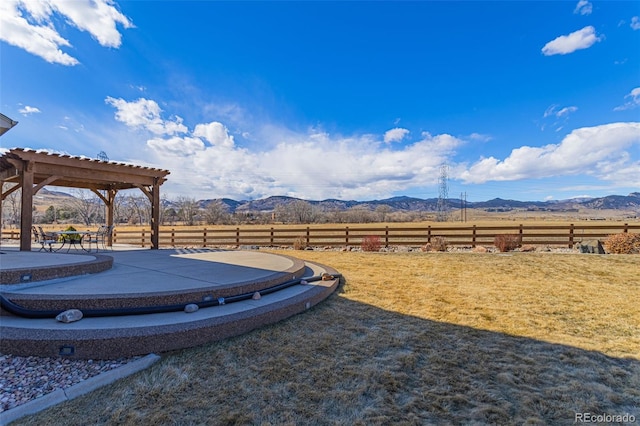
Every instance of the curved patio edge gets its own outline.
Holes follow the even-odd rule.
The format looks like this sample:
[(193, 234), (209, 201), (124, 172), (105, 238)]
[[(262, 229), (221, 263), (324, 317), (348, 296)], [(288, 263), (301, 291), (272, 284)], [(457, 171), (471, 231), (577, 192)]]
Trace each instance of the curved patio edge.
[(91, 260), (59, 265), (25, 267), (5, 269), (0, 269), (0, 292), (2, 289), (2, 285), (21, 284), (87, 274), (92, 274), (102, 272), (112, 268), (113, 264), (113, 258), (109, 256), (98, 254), (89, 255), (95, 259)]

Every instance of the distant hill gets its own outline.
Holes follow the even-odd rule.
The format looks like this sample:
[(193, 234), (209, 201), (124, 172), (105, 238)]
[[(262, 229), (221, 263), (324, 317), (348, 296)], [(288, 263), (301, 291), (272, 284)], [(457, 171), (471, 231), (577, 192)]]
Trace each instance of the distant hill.
[[(506, 211), (518, 209), (533, 210), (560, 211), (581, 209), (610, 210), (626, 210), (635, 211), (640, 210), (640, 192), (635, 192), (626, 196), (614, 195), (597, 198), (582, 198), (558, 201), (520, 201), (497, 198), (486, 201), (466, 203), (467, 208)], [(437, 198), (423, 199), (404, 196), (399, 196), (386, 199), (366, 201), (349, 201), (330, 199), (320, 201), (304, 200), (323, 211), (340, 211), (358, 207), (374, 210), (378, 207), (383, 205), (387, 206), (393, 211), (426, 211), (433, 212), (437, 210)], [(264, 199), (239, 201), (227, 199), (214, 199), (199, 201), (203, 206), (213, 202), (219, 201), (228, 207), (229, 212), (270, 212), (280, 205), (286, 205), (301, 199), (284, 196), (272, 196)], [(447, 199), (446, 203), (450, 209), (461, 208), (461, 199)]]
[[(585, 197), (566, 200), (540, 201), (521, 201), (496, 198), (492, 200), (466, 203), (466, 208), (493, 211), (529, 210), (534, 211), (574, 211), (582, 209), (603, 210), (616, 210), (634, 212), (640, 212), (640, 192), (633, 192), (626, 196), (616, 195), (594, 198)], [(398, 196), (387, 199), (364, 201), (329, 199), (323, 200), (304, 200), (324, 212), (344, 211), (356, 207), (373, 211), (382, 206), (388, 206), (389, 211), (424, 212), (433, 212), (437, 211), (438, 198), (423, 199), (405, 196)], [(228, 212), (273, 212), (277, 206), (285, 206), (291, 203), (302, 200), (297, 198), (285, 196), (272, 196), (263, 199), (239, 201), (227, 198), (205, 199), (197, 201), (199, 207), (204, 208), (211, 203), (216, 202), (225, 206)], [(34, 205), (42, 207), (62, 203), (70, 199), (74, 196), (64, 192), (48, 190), (44, 188), (39, 191), (34, 199)], [(461, 200), (450, 198), (445, 201), (450, 210), (460, 209), (461, 205)], [(169, 200), (168, 205), (175, 204)]]

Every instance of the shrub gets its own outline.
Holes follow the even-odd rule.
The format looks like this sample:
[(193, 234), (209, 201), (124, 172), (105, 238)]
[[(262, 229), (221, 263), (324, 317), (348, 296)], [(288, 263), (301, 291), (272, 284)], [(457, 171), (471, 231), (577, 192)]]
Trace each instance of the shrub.
[(608, 253), (619, 254), (640, 254), (640, 234), (628, 233), (621, 233), (608, 236), (604, 243), (604, 246)]
[(497, 234), (494, 239), (494, 244), (497, 249), (501, 252), (506, 252), (514, 250), (521, 245), (521, 236), (517, 234)]
[(295, 250), (305, 250), (307, 247), (307, 242), (305, 237), (301, 236), (299, 237), (297, 237), (294, 241), (293, 246)]
[(362, 251), (368, 252), (372, 252), (379, 251), (381, 247), (380, 237), (376, 236), (367, 236), (362, 239), (361, 246)]
[(441, 236), (437, 236), (431, 239), (431, 250), (436, 251), (443, 252), (447, 251), (448, 244), (446, 238)]

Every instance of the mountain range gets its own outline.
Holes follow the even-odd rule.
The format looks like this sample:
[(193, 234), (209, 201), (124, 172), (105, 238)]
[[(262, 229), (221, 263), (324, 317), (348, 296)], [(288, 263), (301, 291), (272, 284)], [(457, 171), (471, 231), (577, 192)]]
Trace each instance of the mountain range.
[[(633, 192), (626, 196), (616, 195), (594, 198), (585, 197), (565, 200), (543, 201), (520, 201), (497, 198), (488, 201), (472, 202), (466, 201), (466, 208), (483, 209), (491, 211), (528, 210), (559, 211), (573, 211), (582, 209), (640, 211), (640, 192)], [(356, 207), (374, 210), (380, 206), (388, 206), (391, 211), (438, 211), (438, 198), (423, 199), (404, 196), (399, 196), (386, 199), (367, 201), (349, 201), (330, 199), (319, 201), (303, 200), (323, 211), (341, 211)], [(226, 198), (198, 200), (200, 207), (205, 207), (213, 202), (219, 202), (226, 206), (228, 212), (271, 212), (279, 205), (283, 206), (302, 200), (297, 198), (282, 196), (273, 196), (262, 199), (238, 201)], [(463, 206), (462, 200), (449, 198), (445, 200), (448, 209), (457, 209)]]

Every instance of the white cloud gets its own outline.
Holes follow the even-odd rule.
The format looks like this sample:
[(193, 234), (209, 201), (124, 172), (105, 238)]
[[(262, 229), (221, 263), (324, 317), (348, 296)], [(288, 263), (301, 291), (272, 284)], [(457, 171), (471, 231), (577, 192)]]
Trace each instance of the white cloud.
[(37, 107), (33, 107), (26, 105), (24, 107), (19, 109), (18, 111), (23, 115), (25, 116), (36, 113), (40, 113), (41, 112)]
[(589, 1), (585, 0), (580, 0), (577, 4), (574, 10), (574, 14), (588, 15), (592, 13), (592, 5)]
[(540, 125), (541, 130), (545, 130), (547, 126), (554, 128), (556, 132), (561, 131), (566, 123), (568, 122), (570, 115), (578, 110), (578, 107), (574, 106), (563, 107), (561, 108), (558, 104), (553, 104), (546, 109), (543, 115), (543, 119), (541, 120)]
[(547, 108), (547, 109), (543, 115), (545, 118), (553, 116), (559, 118), (565, 117), (579, 109), (575, 106), (564, 107), (559, 109), (558, 105), (554, 104)]
[(633, 16), (631, 20), (631, 24), (630, 25), (633, 30), (640, 30), (640, 17), (636, 16)]
[(409, 130), (402, 128), (393, 128), (395, 129), (388, 130), (384, 135), (384, 143), (398, 142), (402, 140), (409, 134)]
[(556, 112), (556, 117), (560, 118), (568, 115), (578, 110), (579, 109), (575, 106), (571, 106), (569, 107), (565, 107)]
[(468, 183), (484, 183), (490, 181), (508, 181), (564, 175), (584, 174), (597, 176), (604, 179), (615, 179), (615, 174), (622, 169), (629, 170), (629, 177), (634, 172), (640, 176), (640, 167), (631, 163), (628, 154), (624, 151), (635, 144), (640, 144), (640, 122), (630, 122), (628, 123), (615, 123), (577, 129), (565, 137), (560, 144), (551, 144), (540, 147), (524, 146), (513, 150), (505, 160), (499, 160), (493, 157), (481, 159), (460, 175), (461, 179)]
[(181, 117), (175, 117), (173, 121), (161, 119), (161, 113), (162, 111), (159, 106), (155, 101), (141, 98), (133, 102), (128, 102), (120, 98), (107, 97), (105, 102), (113, 106), (117, 109), (115, 116), (116, 120), (120, 121), (130, 127), (142, 128), (151, 132), (157, 135), (170, 135), (182, 133), (186, 133), (188, 129), (183, 125)]
[[(317, 129), (300, 132), (268, 125), (256, 129), (261, 143), (251, 149), (237, 145), (226, 127), (217, 120), (196, 125), (193, 131), (185, 130), (184, 135), (152, 136), (146, 142), (144, 152), (130, 153), (145, 158), (145, 163), (171, 170), (170, 180), (163, 186), (168, 193), (188, 193), (202, 198), (227, 197), (238, 199), (258, 198), (270, 195), (286, 195), (317, 199), (333, 198), (358, 199), (385, 197), (412, 187), (435, 187), (440, 164), (448, 160), (463, 141), (448, 134), (434, 135), (422, 133), (420, 140), (400, 145), (384, 143), (384, 135), (360, 135), (350, 136), (332, 135)], [(164, 128), (166, 123), (156, 102), (147, 99), (128, 102), (124, 100), (109, 98), (106, 102), (117, 108), (116, 119), (135, 129)]]
[(71, 47), (71, 43), (61, 35), (56, 27), (56, 15), (64, 18), (66, 22), (82, 31), (86, 31), (103, 46), (118, 48), (121, 44), (121, 35), (117, 28), (118, 23), (125, 28), (134, 27), (129, 19), (119, 12), (112, 0), (3, 0), (0, 4), (0, 39), (42, 58), (48, 62), (71, 66), (80, 63), (77, 59), (62, 51), (60, 47)]
[(588, 26), (567, 35), (560, 36), (549, 42), (542, 48), (542, 52), (545, 56), (549, 56), (559, 54), (567, 54), (575, 52), (577, 50), (588, 48), (603, 38), (596, 36), (594, 26)]
[(212, 122), (207, 124), (197, 124), (193, 133), (194, 136), (201, 137), (210, 142), (212, 145), (232, 148), (235, 144), (233, 136), (229, 135), (228, 130), (222, 123), (216, 122)]
[(629, 94), (625, 95), (625, 99), (630, 99), (622, 105), (614, 108), (614, 111), (619, 111), (631, 109), (640, 106), (640, 87), (638, 87), (633, 89)]
[(164, 155), (190, 156), (195, 154), (204, 150), (204, 144), (199, 138), (183, 137), (173, 137), (166, 139), (155, 138), (147, 141), (147, 145), (154, 150)]
[(490, 135), (488, 135), (477, 133), (472, 133), (469, 137), (470, 140), (482, 142), (487, 142), (493, 139)]

